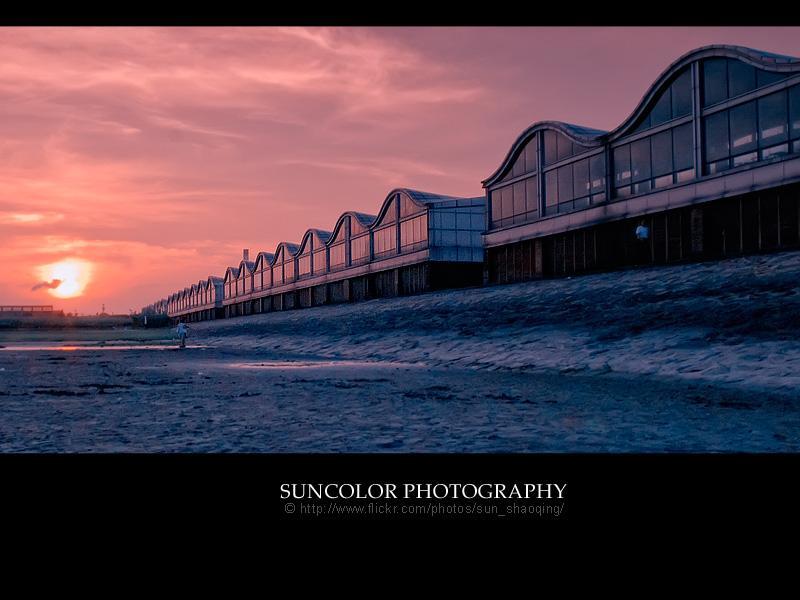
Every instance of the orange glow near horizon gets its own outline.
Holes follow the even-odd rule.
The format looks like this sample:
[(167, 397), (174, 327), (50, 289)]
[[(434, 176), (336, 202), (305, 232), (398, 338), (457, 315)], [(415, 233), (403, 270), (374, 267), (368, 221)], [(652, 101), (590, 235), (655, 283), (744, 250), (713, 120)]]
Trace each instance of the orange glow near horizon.
[(40, 274), (44, 281), (40, 286), (49, 288), (48, 292), (52, 295), (59, 298), (71, 298), (80, 297), (91, 281), (92, 273), (92, 264), (82, 260), (67, 260), (40, 267)]

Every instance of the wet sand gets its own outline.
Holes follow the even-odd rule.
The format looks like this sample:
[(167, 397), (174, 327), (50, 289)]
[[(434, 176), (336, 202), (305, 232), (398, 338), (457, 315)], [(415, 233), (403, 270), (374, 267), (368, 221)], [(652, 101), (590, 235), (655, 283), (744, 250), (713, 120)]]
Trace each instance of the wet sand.
[(520, 373), (407, 364), (310, 361), (271, 364), (252, 359), (252, 355), (211, 348), (188, 348), (184, 350), (92, 350), (20, 352), (5, 372), (2, 396), (4, 418), (0, 427), (0, 449), (4, 452), (342, 452), (349, 453), (414, 452), (776, 452), (797, 450), (798, 412), (793, 396), (776, 392), (758, 394), (696, 383), (663, 383), (647, 377), (592, 376), (581, 373)]
[(712, 263), (653, 268), (479, 289), (472, 289), (260, 315), (191, 325), (189, 347), (79, 346), (64, 351), (59, 344), (32, 350), (10, 345), (0, 351), (0, 453), (614, 453), (793, 453), (799, 449), (800, 253), (792, 252)]

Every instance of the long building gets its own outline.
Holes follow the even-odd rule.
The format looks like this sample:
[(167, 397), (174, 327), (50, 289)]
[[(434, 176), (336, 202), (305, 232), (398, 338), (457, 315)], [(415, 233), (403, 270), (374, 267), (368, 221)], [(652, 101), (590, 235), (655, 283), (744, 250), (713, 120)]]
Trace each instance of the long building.
[[(606, 132), (555, 122), (538, 122), (520, 135), (495, 173), (483, 182), (487, 197), (485, 280), (491, 284), (563, 275), (630, 265), (707, 258), (796, 246), (800, 237), (798, 210), (800, 170), (800, 60), (733, 46), (708, 46), (683, 55), (661, 74), (626, 121), (613, 131)], [(639, 242), (634, 233), (643, 220), (651, 233), (647, 242)]]
[[(630, 116), (612, 132), (552, 121), (539, 121), (520, 134), (495, 172), (482, 182), (485, 197), (456, 198), (403, 189), (389, 193), (376, 216), (345, 212), (330, 232), (309, 229), (298, 244), (283, 243), (272, 253), (259, 253), (252, 262), (247, 254), (220, 279), (198, 283), (144, 309), (184, 320), (196, 320), (416, 293), (464, 285), (497, 284), (645, 264), (698, 260), (800, 246), (800, 60), (736, 46), (714, 45), (691, 51), (672, 63), (651, 86)], [(640, 225), (647, 227), (648, 237), (640, 241), (635, 233)]]
[(346, 302), (419, 293), (431, 290), (481, 284), (483, 269), (483, 252), (481, 235), (484, 230), (485, 197), (461, 198), (434, 194), (407, 189), (396, 189), (388, 195), (375, 216), (351, 211), (341, 215), (330, 232), (309, 228), (299, 243), (281, 242), (273, 252), (259, 252), (252, 261), (246, 249), (238, 265), (229, 267), (223, 277), (192, 285), (162, 301), (146, 308), (145, 312), (166, 314), (182, 321), (195, 321)]

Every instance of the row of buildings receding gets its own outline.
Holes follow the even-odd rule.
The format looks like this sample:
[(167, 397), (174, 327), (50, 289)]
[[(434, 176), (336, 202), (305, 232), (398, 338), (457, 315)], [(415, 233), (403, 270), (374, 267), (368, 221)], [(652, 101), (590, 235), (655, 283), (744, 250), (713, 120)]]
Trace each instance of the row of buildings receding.
[[(273, 253), (245, 254), (240, 264), (163, 299), (143, 310), (191, 321), (414, 293), (460, 286), (505, 283), (643, 264), (695, 260), (800, 246), (800, 60), (735, 46), (708, 46), (683, 55), (661, 74), (626, 121), (613, 131), (602, 131), (551, 121), (538, 122), (519, 135), (495, 173), (482, 182), (486, 196), (459, 199), (400, 188), (387, 195), (376, 217), (347, 211), (330, 231), (308, 230), (299, 244), (281, 243)], [(643, 222), (650, 232), (646, 242), (639, 241), (634, 231)]]

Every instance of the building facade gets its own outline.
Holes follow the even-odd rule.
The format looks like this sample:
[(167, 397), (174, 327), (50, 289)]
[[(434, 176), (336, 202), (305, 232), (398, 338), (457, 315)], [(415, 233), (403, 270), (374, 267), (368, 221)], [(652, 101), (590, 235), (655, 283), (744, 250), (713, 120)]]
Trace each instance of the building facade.
[(299, 244), (281, 242), (273, 253), (260, 252), (254, 261), (249, 261), (249, 252), (245, 251), (238, 266), (228, 268), (215, 286), (209, 287), (212, 278), (170, 296), (165, 303), (156, 303), (143, 311), (154, 312), (165, 304), (167, 315), (182, 321), (194, 321), (259, 313), (419, 293), (431, 290), (481, 284), (483, 265), (482, 235), (485, 221), (485, 197), (459, 198), (406, 189), (397, 189), (389, 193), (375, 216), (351, 211), (342, 214), (331, 231), (308, 229)]
[[(486, 283), (499, 283), (634, 265), (714, 257), (797, 246), (800, 234), (798, 206), (800, 174), (800, 60), (732, 46), (708, 46), (688, 53), (671, 65), (655, 82), (630, 117), (614, 131), (606, 132), (555, 122), (538, 122), (520, 135), (495, 173), (483, 182), (487, 197), (487, 221), (484, 235)], [(643, 220), (650, 234), (646, 242), (640, 242), (634, 233)]]
[[(800, 60), (736, 46), (716, 45), (697, 49), (679, 58), (654, 82), (630, 116), (614, 131), (602, 131), (554, 121), (539, 121), (520, 134), (498, 168), (482, 183), (486, 197), (457, 198), (404, 189), (391, 191), (375, 216), (346, 211), (329, 231), (309, 229), (298, 244), (282, 242), (273, 253), (259, 253), (253, 262), (246, 252), (238, 266), (229, 268), (222, 278), (211, 278), (143, 309), (183, 320), (200, 320), (415, 293), (467, 285), (504, 283), (640, 265), (712, 258), (800, 247)], [(649, 233), (643, 241), (636, 236), (640, 225)]]

